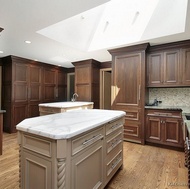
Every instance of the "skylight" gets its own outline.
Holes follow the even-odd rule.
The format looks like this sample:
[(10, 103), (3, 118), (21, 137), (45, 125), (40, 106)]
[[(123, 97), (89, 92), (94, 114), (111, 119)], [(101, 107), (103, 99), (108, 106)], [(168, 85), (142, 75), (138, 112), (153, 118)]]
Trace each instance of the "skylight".
[(105, 49), (137, 43), (147, 40), (185, 32), (185, 21), (186, 17), (188, 0), (132, 0), (112, 0), (107, 3), (67, 19), (36, 32), (49, 38), (57, 41), (65, 45), (84, 51), (93, 51), (101, 49)]

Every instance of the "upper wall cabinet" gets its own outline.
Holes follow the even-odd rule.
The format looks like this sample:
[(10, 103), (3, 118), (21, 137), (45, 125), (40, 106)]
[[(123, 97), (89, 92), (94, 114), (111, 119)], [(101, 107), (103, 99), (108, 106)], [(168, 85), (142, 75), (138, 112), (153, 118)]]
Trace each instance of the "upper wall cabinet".
[(190, 86), (190, 46), (189, 44), (189, 48), (185, 48), (181, 49), (181, 53), (182, 59), (181, 57), (182, 61), (181, 59), (182, 63), (182, 71), (181, 69), (182, 81), (183, 85), (185, 85), (186, 87), (186, 85)]
[(151, 86), (157, 87), (155, 86), (164, 86), (162, 85), (169, 86), (174, 86), (178, 84), (179, 84), (179, 51), (177, 50), (173, 50), (175, 51), (168, 51), (162, 52), (150, 53), (148, 56), (148, 84), (151, 88)]
[(190, 40), (179, 42), (178, 42), (161, 45), (154, 46), (150, 47), (150, 49), (147, 58), (147, 64), (148, 62), (147, 71), (147, 86), (150, 87), (171, 87), (186, 86), (190, 86), (190, 75), (189, 77), (190, 69)]

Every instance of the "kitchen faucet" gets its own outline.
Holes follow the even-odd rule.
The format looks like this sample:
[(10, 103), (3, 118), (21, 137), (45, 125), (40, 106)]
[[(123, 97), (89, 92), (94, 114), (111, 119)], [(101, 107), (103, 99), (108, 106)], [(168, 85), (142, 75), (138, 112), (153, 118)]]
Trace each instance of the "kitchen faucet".
[(72, 98), (71, 99), (72, 102), (75, 102), (78, 96), (78, 94), (76, 93), (74, 93)]

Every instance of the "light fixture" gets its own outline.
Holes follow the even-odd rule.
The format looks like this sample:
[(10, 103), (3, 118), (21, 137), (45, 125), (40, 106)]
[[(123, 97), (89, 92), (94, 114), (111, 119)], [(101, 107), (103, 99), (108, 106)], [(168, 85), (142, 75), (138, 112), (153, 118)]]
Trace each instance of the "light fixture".
[(2, 51), (0, 51), (0, 54), (5, 53)]
[(31, 41), (26, 40), (25, 43), (30, 44), (31, 44)]

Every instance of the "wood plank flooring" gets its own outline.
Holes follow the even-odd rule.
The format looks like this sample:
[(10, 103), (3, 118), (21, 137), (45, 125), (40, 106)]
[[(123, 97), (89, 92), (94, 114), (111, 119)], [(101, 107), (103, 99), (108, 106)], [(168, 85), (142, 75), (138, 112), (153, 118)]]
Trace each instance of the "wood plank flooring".
[[(123, 169), (118, 171), (118, 172), (110, 182), (105, 189), (179, 189), (187, 189), (187, 170), (184, 166), (184, 153), (176, 151), (145, 145), (146, 146), (132, 143), (124, 142), (124, 164)], [(19, 189), (19, 175), (18, 154), (17, 135), (4, 133), (3, 136), (3, 154), (0, 158), (0, 189)]]

